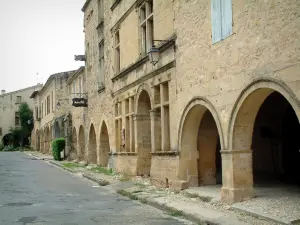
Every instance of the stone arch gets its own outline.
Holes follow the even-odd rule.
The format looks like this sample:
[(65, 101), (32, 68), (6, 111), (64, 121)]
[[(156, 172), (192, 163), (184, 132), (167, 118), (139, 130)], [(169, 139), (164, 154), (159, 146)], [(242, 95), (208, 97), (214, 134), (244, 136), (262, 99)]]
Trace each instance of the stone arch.
[(136, 147), (138, 156), (137, 165), (137, 175), (146, 176), (150, 176), (151, 164), (151, 127), (150, 112), (152, 108), (151, 98), (149, 93), (146, 89), (141, 90), (138, 95), (137, 101), (137, 107), (135, 119), (136, 119), (136, 125), (137, 129), (136, 134), (137, 135), (136, 140)]
[(100, 139), (99, 156), (99, 164), (104, 167), (107, 167), (108, 165), (110, 149), (110, 145), (109, 134), (107, 124), (103, 121), (100, 127)]
[(140, 85), (137, 90), (135, 105), (135, 111), (137, 114), (138, 108), (138, 100), (140, 99), (140, 95), (145, 92), (147, 92), (150, 100), (151, 108), (153, 108), (153, 98), (151, 94), (151, 92), (152, 94), (151, 89), (147, 84), (144, 83)]
[(82, 125), (79, 127), (78, 138), (78, 158), (80, 161), (85, 160), (85, 134), (83, 126)]
[(9, 133), (7, 134), (5, 134), (2, 139), (2, 142), (4, 146), (10, 145), (11, 144), (10, 135), (12, 134)]
[(187, 181), (190, 186), (196, 186), (204, 184), (216, 184), (217, 182), (221, 182), (221, 177), (216, 176), (221, 174), (221, 161), (220, 148), (224, 148), (224, 139), (221, 124), (217, 112), (213, 106), (207, 99), (197, 97), (191, 100), (183, 111), (179, 127), (179, 138), (178, 136), (179, 144), (180, 157), (179, 168), (179, 179)]
[[(299, 120), (300, 106), (299, 101), (294, 93), (287, 85), (280, 81), (273, 79), (260, 79), (252, 82), (241, 92), (233, 108), (229, 123), (228, 132), (228, 150), (224, 151), (223, 160), (224, 167), (228, 168), (227, 174), (223, 178), (222, 198), (227, 201), (234, 202), (242, 200), (253, 196), (254, 170), (254, 166), (258, 163), (254, 163), (253, 158), (257, 154), (267, 154), (267, 149), (271, 157), (267, 157), (265, 162), (262, 162), (264, 168), (272, 161), (274, 169), (275, 170), (274, 154), (274, 148), (276, 151), (276, 155), (283, 150), (280, 145), (281, 139), (278, 135), (282, 129), (280, 127), (283, 120), (284, 110), (290, 108), (299, 126)], [(264, 114), (266, 121), (263, 124), (261, 119)], [(266, 114), (272, 119), (266, 119)], [(255, 146), (255, 155), (253, 149), (253, 143)], [(267, 141), (261, 142), (266, 137)], [(258, 149), (263, 151), (256, 151)], [(271, 120), (274, 122), (270, 123)], [(263, 147), (261, 146), (267, 144)]]
[(93, 124), (91, 124), (89, 131), (89, 135), (88, 156), (88, 163), (95, 164), (97, 164), (97, 142), (95, 129)]
[(75, 126), (72, 131), (72, 144), (70, 153), (69, 157), (70, 155), (70, 160), (78, 159), (77, 158), (78, 147), (77, 134)]
[[(290, 104), (296, 113), (296, 114), (300, 122), (300, 103), (298, 99), (291, 89), (287, 85), (280, 81), (273, 79), (260, 79), (252, 82), (242, 91), (234, 105), (230, 118), (228, 132), (228, 150), (240, 149), (244, 149), (249, 150), (249, 148), (244, 146), (249, 146), (249, 142), (250, 135), (243, 143), (244, 147), (239, 145), (233, 137), (235, 132), (239, 132), (236, 129), (239, 123), (244, 123), (248, 124), (254, 121), (257, 113), (260, 107), (264, 101), (269, 95), (275, 91), (281, 94)], [(252, 128), (250, 126), (247, 131), (251, 133)], [(244, 116), (240, 116), (243, 114)]]

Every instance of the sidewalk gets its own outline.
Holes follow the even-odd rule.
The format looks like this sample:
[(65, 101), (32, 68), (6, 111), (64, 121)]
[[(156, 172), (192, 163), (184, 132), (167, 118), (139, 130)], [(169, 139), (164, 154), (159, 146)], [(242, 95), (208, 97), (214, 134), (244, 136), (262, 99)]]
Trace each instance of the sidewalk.
[(25, 152), (28, 154), (38, 159), (44, 160), (54, 165), (62, 168), (70, 172), (80, 175), (97, 183), (101, 186), (111, 192), (117, 193), (139, 201), (144, 204), (148, 204), (165, 211), (175, 217), (180, 217), (188, 219), (198, 224), (221, 225), (242, 225), (246, 224), (259, 225), (272, 225), (279, 224), (272, 221), (258, 218), (235, 210), (229, 205), (227, 205), (219, 201), (205, 201), (200, 197), (192, 195), (187, 195), (185, 192), (175, 193), (168, 189), (160, 189), (150, 185), (149, 180), (141, 178), (131, 178), (109, 172), (101, 169), (98, 173), (97, 167), (92, 165), (84, 166), (80, 162), (79, 164), (65, 161), (61, 162), (54, 161), (51, 156), (42, 154), (38, 152)]

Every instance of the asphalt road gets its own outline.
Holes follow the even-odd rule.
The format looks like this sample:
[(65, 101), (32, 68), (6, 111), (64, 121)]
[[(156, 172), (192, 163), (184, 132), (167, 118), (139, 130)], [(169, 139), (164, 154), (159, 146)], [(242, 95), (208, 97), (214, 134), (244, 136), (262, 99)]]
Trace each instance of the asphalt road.
[(116, 224), (120, 225), (124, 224), (133, 225), (139, 224), (144, 225), (168, 225), (193, 224), (189, 222), (171, 217), (163, 212), (154, 208), (126, 198), (110, 192), (103, 188), (99, 187), (94, 183), (55, 167), (43, 161), (36, 160), (23, 153), (10, 153), (2, 152), (0, 155), (0, 225), (9, 225), (13, 224), (22, 225), (89, 225), (100, 224), (105, 225)]

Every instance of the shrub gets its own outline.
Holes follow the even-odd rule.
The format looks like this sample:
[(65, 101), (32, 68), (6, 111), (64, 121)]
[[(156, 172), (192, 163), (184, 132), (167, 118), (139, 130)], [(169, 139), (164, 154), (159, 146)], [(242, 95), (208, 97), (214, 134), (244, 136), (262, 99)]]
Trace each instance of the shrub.
[(4, 144), (0, 142), (0, 150), (1, 152), (4, 148)]
[(15, 147), (12, 145), (8, 145), (4, 147), (3, 150), (3, 151), (7, 152), (12, 151), (17, 151)]
[(58, 138), (54, 140), (53, 139), (52, 146), (52, 152), (54, 159), (54, 160), (59, 161), (63, 160), (62, 159), (60, 155), (61, 151), (65, 148), (65, 139), (63, 138)]

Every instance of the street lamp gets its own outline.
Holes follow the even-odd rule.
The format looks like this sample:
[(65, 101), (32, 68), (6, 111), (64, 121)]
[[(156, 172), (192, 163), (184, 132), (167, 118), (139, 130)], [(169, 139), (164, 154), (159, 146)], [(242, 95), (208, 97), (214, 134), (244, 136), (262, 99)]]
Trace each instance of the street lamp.
[(59, 110), (61, 105), (59, 101), (56, 105), (57, 110)]
[(155, 66), (158, 62), (159, 58), (159, 48), (155, 47), (155, 45), (153, 45), (148, 54), (149, 55), (150, 63), (151, 63)]
[(150, 49), (148, 53), (149, 59), (150, 59), (150, 63), (154, 65), (154, 66), (158, 63), (159, 59), (160, 48), (163, 44), (166, 44), (174, 41), (174, 39), (170, 39), (168, 40), (153, 40), (153, 43), (158, 42), (159, 42), (160, 47), (158, 47), (154, 44), (153, 45)]

